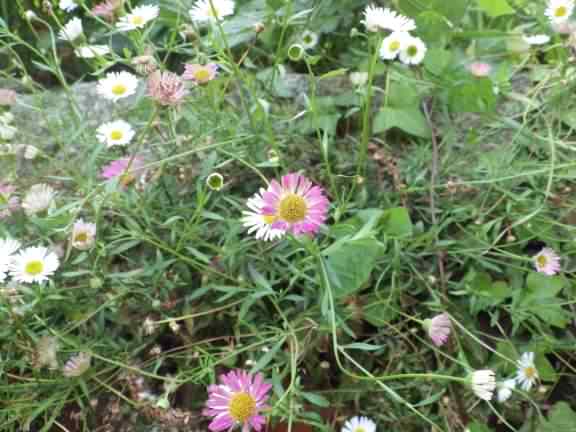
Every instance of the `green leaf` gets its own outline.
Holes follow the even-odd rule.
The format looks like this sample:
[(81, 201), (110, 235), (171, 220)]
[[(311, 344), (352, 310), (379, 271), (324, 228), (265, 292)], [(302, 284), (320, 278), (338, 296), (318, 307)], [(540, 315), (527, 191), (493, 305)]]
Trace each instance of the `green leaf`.
[(429, 138), (431, 136), (431, 132), (426, 120), (418, 107), (396, 109), (389, 107), (383, 107), (374, 118), (374, 132), (377, 133), (383, 132), (395, 127), (413, 135), (425, 138)]
[(487, 78), (483, 78), (457, 84), (449, 90), (448, 98), (451, 109), (455, 112), (490, 112), (494, 111), (496, 104), (496, 95), (494, 94), (493, 87), (491, 80)]
[(304, 399), (308, 400), (311, 403), (318, 406), (323, 407), (327, 407), (331, 404), (330, 403), (327, 399), (322, 396), (312, 393), (306, 392), (302, 392), (301, 395)]
[(383, 232), (394, 237), (407, 237), (412, 235), (413, 231), (413, 225), (408, 210), (402, 207), (387, 209), (382, 216)]
[(468, 0), (452, 0), (448, 1), (444, 0), (431, 0), (431, 9), (444, 16), (453, 23), (458, 23), (464, 16), (468, 7)]
[(424, 60), (424, 67), (431, 73), (438, 76), (442, 75), (451, 62), (453, 57), (451, 51), (441, 48), (434, 47), (429, 50), (427, 55)]
[[(426, 11), (416, 16), (416, 23), (421, 37), (428, 43), (432, 43), (445, 40), (450, 36), (451, 30), (449, 25), (444, 17), (435, 11)], [(430, 57), (431, 53), (427, 53), (426, 58)]]
[(484, 10), (489, 16), (494, 17), (502, 16), (503, 15), (514, 14), (515, 10), (508, 4), (507, 0), (478, 0), (478, 4), (480, 8)]
[(576, 413), (571, 409), (569, 404), (565, 402), (559, 402), (554, 405), (547, 419), (542, 419), (538, 432), (576, 432)]
[(365, 239), (345, 241), (337, 248), (326, 254), (326, 260), (327, 268), (330, 278), (334, 283), (333, 288), (336, 298), (340, 298), (348, 296), (360, 290), (369, 279), (371, 273), (382, 250), (380, 243), (374, 239), (367, 238)]
[(527, 297), (536, 299), (553, 297), (561, 291), (566, 281), (561, 276), (550, 276), (540, 273), (534, 272), (529, 274), (526, 280), (526, 285)]
[(490, 428), (487, 427), (487, 426), (477, 422), (471, 423), (473, 424), (468, 425), (468, 430), (471, 432), (491, 432)]

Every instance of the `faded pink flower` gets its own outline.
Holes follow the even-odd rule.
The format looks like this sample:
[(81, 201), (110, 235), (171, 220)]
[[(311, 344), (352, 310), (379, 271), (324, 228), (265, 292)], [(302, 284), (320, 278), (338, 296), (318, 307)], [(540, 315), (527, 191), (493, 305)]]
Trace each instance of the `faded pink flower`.
[(254, 375), (242, 370), (236, 370), (219, 376), (220, 384), (208, 386), (209, 398), (203, 411), (203, 415), (214, 418), (208, 426), (211, 432), (230, 431), (237, 426), (242, 426), (242, 432), (249, 432), (252, 427), (256, 431), (260, 431), (266, 422), (265, 416), (261, 415), (260, 411), (269, 408), (266, 404), (271, 385), (264, 382), (260, 373)]
[(119, 182), (122, 186), (126, 187), (135, 181), (141, 178), (145, 173), (145, 162), (142, 156), (137, 155), (135, 156), (122, 158), (114, 161), (104, 167), (101, 172), (101, 177), (108, 180), (120, 177)]
[(16, 102), (17, 93), (14, 90), (10, 89), (0, 89), (0, 105), (11, 106), (9, 105), (14, 105)]
[(543, 248), (533, 259), (535, 267), (538, 272), (543, 273), (550, 276), (557, 274), (560, 270), (560, 258), (553, 249), (549, 248)]
[(155, 71), (148, 76), (148, 94), (161, 105), (168, 106), (174, 106), (180, 104), (183, 98), (188, 94), (188, 90), (185, 88), (183, 79), (177, 74), (167, 71)]
[(272, 221), (271, 228), (292, 232), (294, 234), (315, 234), (326, 219), (329, 203), (322, 187), (313, 185), (307, 178), (296, 173), (290, 173), (282, 177), (280, 183), (273, 179), (268, 189), (262, 193), (264, 203), (261, 209), (262, 214)]
[(448, 339), (452, 329), (452, 325), (450, 317), (446, 312), (436, 316), (431, 319), (424, 320), (424, 326), (427, 331), (428, 335), (434, 344), (438, 347), (444, 345)]
[(123, 0), (107, 0), (93, 7), (92, 14), (93, 14), (109, 21), (113, 21), (115, 17), (117, 10), (122, 6)]
[(202, 85), (207, 83), (215, 78), (217, 74), (218, 70), (218, 65), (214, 63), (210, 63), (205, 65), (195, 64), (185, 64), (185, 70), (183, 74), (183, 79), (192, 81), (195, 85)]
[(0, 220), (9, 217), (13, 212), (17, 211), (20, 207), (20, 202), (19, 198), (13, 195), (16, 189), (13, 185), (4, 183), (0, 183)]
[(473, 62), (468, 65), (468, 69), (471, 74), (476, 77), (485, 77), (489, 76), (492, 70), (492, 66), (490, 64), (483, 62)]

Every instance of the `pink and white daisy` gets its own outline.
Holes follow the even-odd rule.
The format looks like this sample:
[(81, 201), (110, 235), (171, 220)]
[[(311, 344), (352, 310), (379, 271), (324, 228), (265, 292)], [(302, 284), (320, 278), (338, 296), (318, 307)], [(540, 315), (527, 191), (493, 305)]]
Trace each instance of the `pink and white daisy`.
[(488, 63), (482, 62), (472, 62), (467, 67), (470, 73), (474, 76), (480, 78), (489, 76), (492, 70), (492, 66)]
[(188, 93), (188, 91), (185, 87), (183, 79), (177, 74), (167, 71), (162, 72), (157, 70), (149, 75), (148, 80), (148, 95), (161, 105), (166, 106), (175, 106), (181, 103), (183, 99)]
[(72, 230), (71, 237), (71, 246), (79, 250), (87, 250), (91, 248), (95, 243), (96, 231), (96, 225), (93, 223), (84, 222), (81, 218), (74, 223)]
[(125, 187), (142, 177), (145, 173), (145, 162), (143, 157), (137, 155), (137, 156), (121, 158), (112, 162), (104, 167), (101, 172), (101, 177), (108, 180), (118, 178), (121, 185)]
[(430, 319), (425, 320), (424, 325), (427, 331), (430, 338), (437, 347), (441, 346), (445, 344), (448, 339), (452, 329), (452, 325), (450, 317), (447, 313), (443, 313)]
[(262, 195), (264, 202), (262, 213), (270, 218), (274, 218), (271, 228), (288, 231), (296, 235), (301, 234), (315, 234), (326, 219), (329, 205), (329, 201), (324, 194), (323, 188), (313, 185), (311, 181), (297, 173), (291, 173), (282, 177), (280, 184), (275, 179), (271, 182), (269, 187)]
[(183, 79), (192, 81), (194, 84), (199, 85), (205, 84), (212, 80), (216, 77), (218, 70), (218, 65), (214, 63), (210, 63), (205, 65), (195, 64), (185, 64), (185, 70), (183, 74)]
[(242, 370), (236, 370), (219, 376), (220, 384), (208, 386), (209, 397), (202, 415), (214, 417), (208, 427), (212, 432), (229, 431), (236, 426), (242, 426), (242, 432), (249, 432), (251, 428), (257, 431), (262, 430), (262, 426), (266, 423), (266, 418), (259, 413), (268, 407), (266, 403), (271, 385), (264, 382), (260, 373), (254, 375)]
[(560, 258), (553, 249), (549, 248), (543, 248), (533, 259), (535, 267), (538, 272), (543, 273), (550, 276), (557, 274), (560, 270)]
[(9, 89), (0, 88), (0, 105), (9, 106), (14, 105), (16, 102), (17, 94), (15, 90)]
[(285, 230), (272, 228), (272, 225), (275, 220), (275, 218), (262, 213), (262, 207), (265, 205), (262, 196), (266, 189), (261, 188), (260, 191), (247, 200), (247, 206), (249, 210), (243, 212), (242, 222), (244, 227), (248, 227), (248, 234), (255, 233), (256, 239), (262, 239), (265, 241), (270, 241), (282, 238), (285, 234)]
[(122, 0), (107, 0), (93, 7), (92, 11), (91, 11), (93, 15), (101, 17), (109, 21), (113, 20), (118, 10), (122, 5)]

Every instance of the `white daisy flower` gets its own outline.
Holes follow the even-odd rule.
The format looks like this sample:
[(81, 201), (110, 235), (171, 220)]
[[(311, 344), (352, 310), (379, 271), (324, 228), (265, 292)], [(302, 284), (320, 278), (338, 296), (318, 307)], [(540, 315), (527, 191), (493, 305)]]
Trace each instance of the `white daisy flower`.
[(72, 11), (78, 7), (74, 0), (59, 0), (59, 8), (67, 12), (71, 12)]
[(534, 352), (524, 352), (518, 362), (518, 369), (516, 379), (517, 384), (525, 391), (529, 391), (534, 383), (538, 380), (539, 377), (538, 372), (534, 364)]
[(568, 20), (572, 14), (574, 9), (575, 4), (574, 0), (548, 0), (547, 7), (544, 14), (548, 17), (552, 24), (556, 24), (564, 22)]
[(81, 218), (74, 223), (72, 230), (71, 237), (71, 246), (79, 250), (88, 250), (95, 244), (96, 228), (96, 224), (84, 222)]
[(83, 33), (83, 28), (81, 19), (77, 17), (74, 17), (66, 23), (62, 29), (59, 33), (59, 37), (61, 40), (65, 40), (69, 42), (72, 42), (79, 38)]
[(399, 57), (402, 63), (409, 65), (415, 65), (420, 64), (423, 60), (425, 56), (427, 49), (426, 45), (420, 38), (411, 36), (409, 35), (404, 42), (404, 47), (400, 50)]
[(120, 18), (116, 26), (119, 31), (128, 31), (133, 30), (138, 28), (142, 28), (149, 22), (154, 19), (158, 17), (159, 13), (159, 7), (156, 5), (145, 5), (143, 6), (139, 6), (135, 8), (128, 14)]
[(361, 87), (365, 85), (368, 81), (368, 73), (366, 72), (351, 72), (349, 76), (349, 79), (352, 85), (356, 87)]
[(16, 240), (12, 239), (0, 239), (0, 282), (4, 281), (7, 275), (12, 258), (12, 255), (18, 250), (20, 246), (20, 242)]
[(360, 416), (356, 416), (351, 418), (352, 419), (347, 420), (342, 429), (341, 432), (376, 432), (376, 425), (370, 418)]
[(17, 282), (26, 283), (40, 283), (49, 280), (49, 277), (59, 268), (59, 261), (57, 255), (44, 247), (30, 247), (21, 251), (13, 257), (10, 267), (10, 274)]
[(516, 384), (516, 380), (513, 378), (497, 383), (497, 398), (498, 402), (502, 403), (508, 400), (512, 396), (512, 392), (515, 388)]
[(470, 383), (472, 390), (478, 398), (488, 401), (492, 399), (494, 391), (496, 387), (495, 373), (491, 370), (480, 370), (472, 372), (470, 379)]
[(317, 33), (307, 30), (302, 33), (302, 34), (300, 38), (301, 43), (305, 50), (306, 49), (311, 49), (315, 48), (318, 43), (319, 39), (319, 37)]
[(235, 4), (233, 0), (198, 0), (189, 12), (192, 21), (200, 23), (204, 23), (222, 21), (224, 17), (234, 14)]
[(110, 48), (106, 45), (85, 45), (75, 49), (75, 56), (82, 58), (90, 58), (99, 57), (110, 53), (111, 52)]
[(105, 123), (98, 127), (97, 132), (96, 130), (98, 140), (102, 143), (106, 144), (108, 148), (115, 146), (125, 146), (133, 139), (135, 132), (129, 123), (123, 120), (116, 120), (116, 121)]
[(248, 233), (250, 234), (255, 232), (256, 239), (262, 239), (266, 241), (270, 241), (282, 238), (285, 234), (284, 230), (271, 228), (271, 224), (275, 222), (274, 217), (262, 214), (262, 209), (264, 205), (264, 201), (262, 195), (265, 191), (262, 187), (260, 191), (247, 200), (246, 206), (250, 209), (247, 211), (243, 211), (243, 216), (241, 220), (244, 226), (248, 228)]
[(388, 30), (394, 32), (409, 32), (416, 29), (416, 25), (414, 20), (398, 13), (388, 8), (384, 9), (373, 5), (368, 5), (364, 11), (364, 20), (361, 21), (369, 32), (374, 32), (381, 30)]
[(30, 10), (26, 10), (24, 13), (24, 18), (29, 21), (33, 20), (38, 18), (37, 14), (34, 11)]
[(543, 34), (539, 34), (537, 35), (531, 35), (533, 36), (523, 35), (523, 37), (522, 37), (524, 41), (525, 42), (530, 45), (543, 45), (548, 43), (552, 39), (547, 35)]
[(110, 72), (103, 78), (99, 80), (97, 88), (98, 93), (105, 98), (115, 102), (122, 98), (127, 97), (135, 93), (138, 85), (138, 80), (136, 76), (126, 71), (122, 71), (120, 72)]
[(384, 60), (391, 60), (395, 59), (398, 55), (404, 48), (410, 39), (411, 37), (409, 33), (403, 32), (394, 32), (388, 36), (382, 41), (382, 45), (380, 49), (380, 57)]
[(21, 206), (27, 215), (33, 215), (48, 209), (53, 201), (56, 194), (55, 190), (49, 185), (41, 183), (42, 184), (36, 184), (31, 187), (23, 199)]

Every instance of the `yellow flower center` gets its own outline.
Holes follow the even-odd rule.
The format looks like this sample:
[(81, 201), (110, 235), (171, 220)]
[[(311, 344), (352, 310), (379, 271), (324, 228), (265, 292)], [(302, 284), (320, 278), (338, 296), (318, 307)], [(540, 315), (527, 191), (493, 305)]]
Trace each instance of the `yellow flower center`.
[(418, 48), (415, 46), (413, 45), (408, 47), (407, 52), (408, 56), (412, 57), (416, 56), (418, 52)]
[(230, 416), (238, 423), (245, 423), (249, 418), (255, 414), (256, 410), (256, 402), (252, 396), (247, 393), (243, 392), (239, 392), (234, 394), (229, 403), (228, 408)]
[(124, 173), (126, 174), (121, 175), (120, 180), (120, 184), (123, 186), (127, 186), (134, 182), (136, 178), (135, 177), (133, 174), (129, 173)]
[(531, 379), (535, 378), (537, 374), (536, 369), (533, 367), (529, 366), (524, 369), (524, 373), (526, 377), (526, 378)]
[(307, 205), (305, 199), (298, 195), (294, 194), (288, 194), (280, 201), (279, 205), (278, 214), (279, 218), (289, 223), (296, 223), (304, 220), (307, 214)]
[(131, 23), (136, 26), (143, 25), (144, 23), (144, 18), (141, 16), (138, 15), (136, 16), (131, 17)]
[(542, 255), (538, 257), (536, 261), (537, 261), (538, 267), (540, 267), (542, 268), (546, 266), (548, 262), (547, 257), (544, 255)]
[(269, 225), (273, 224), (272, 223), (276, 222), (277, 218), (275, 215), (263, 215), (262, 218), (265, 223)]
[(564, 17), (567, 13), (567, 9), (565, 6), (561, 6), (557, 8), (556, 9), (554, 13), (555, 17)]
[(400, 42), (396, 40), (394, 41), (392, 41), (389, 46), (390, 51), (397, 51), (400, 47)]
[(110, 137), (111, 139), (116, 141), (122, 139), (123, 135), (123, 132), (119, 130), (114, 130), (110, 133)]
[(85, 232), (81, 232), (75, 235), (74, 241), (79, 243), (83, 243), (87, 242), (88, 238), (88, 234)]
[(210, 73), (207, 69), (203, 68), (198, 70), (197, 70), (194, 75), (196, 81), (204, 83), (210, 80)]
[(365, 432), (365, 429), (362, 427), (358, 427), (354, 429), (354, 432)]
[(36, 260), (35, 261), (31, 261), (26, 264), (25, 268), (25, 272), (30, 275), (35, 276), (42, 273), (43, 271), (44, 265), (42, 261)]
[(126, 86), (125, 85), (121, 83), (118, 83), (114, 85), (111, 90), (114, 95), (120, 96), (124, 94), (127, 90)]

